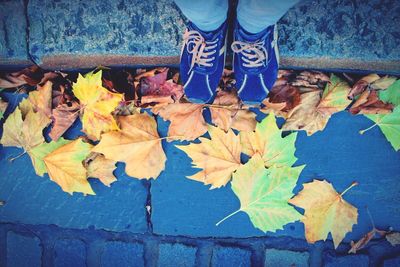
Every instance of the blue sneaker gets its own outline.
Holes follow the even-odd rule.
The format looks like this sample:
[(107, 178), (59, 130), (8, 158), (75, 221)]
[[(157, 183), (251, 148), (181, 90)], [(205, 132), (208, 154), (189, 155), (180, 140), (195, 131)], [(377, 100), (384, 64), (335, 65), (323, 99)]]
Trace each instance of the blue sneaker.
[(226, 50), (226, 42), (227, 22), (223, 23), (217, 30), (210, 32), (206, 32), (202, 31), (190, 22), (183, 38), (184, 42), (181, 53), (180, 64), (180, 71), (181, 79), (184, 85), (185, 93), (189, 100), (195, 103), (207, 103), (211, 102), (213, 98), (223, 72), (225, 64)]
[(237, 21), (234, 33), (234, 41), (231, 46), (234, 53), (233, 66), (236, 82), (236, 87), (238, 91), (238, 95), (245, 104), (259, 104), (266, 97), (273, 86), (277, 78), (279, 63), (279, 53), (277, 43), (277, 30), (275, 25), (271, 25), (261, 32), (256, 34), (252, 34), (244, 30)]

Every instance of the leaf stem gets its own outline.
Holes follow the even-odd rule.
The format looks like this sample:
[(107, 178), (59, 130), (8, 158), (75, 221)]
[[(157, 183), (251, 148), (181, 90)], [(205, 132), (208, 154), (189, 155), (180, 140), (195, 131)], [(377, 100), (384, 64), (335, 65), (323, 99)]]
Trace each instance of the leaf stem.
[(21, 157), (28, 152), (26, 151), (24, 151), (24, 152), (12, 158), (7, 159), (11, 162), (12, 162), (17, 159)]
[(367, 131), (373, 128), (379, 124), (377, 124), (375, 122), (375, 124), (363, 130), (360, 130), (359, 132), (361, 135), (365, 133)]
[(353, 182), (351, 185), (340, 194), (341, 197), (349, 190), (353, 187), (359, 184), (357, 183), (359, 182)]
[(154, 140), (164, 140), (170, 138), (175, 138), (173, 139), (178, 138), (184, 138), (184, 136), (182, 135), (178, 135), (174, 136), (169, 136), (161, 137), (157, 139)]
[(242, 210), (240, 209), (239, 209), (234, 212), (228, 215), (218, 222), (217, 221), (216, 226), (220, 226), (218, 225), (220, 224), (232, 216), (236, 214)]
[(376, 229), (373, 219), (368, 207), (366, 207), (367, 213), (371, 222), (372, 225), (374, 229)]

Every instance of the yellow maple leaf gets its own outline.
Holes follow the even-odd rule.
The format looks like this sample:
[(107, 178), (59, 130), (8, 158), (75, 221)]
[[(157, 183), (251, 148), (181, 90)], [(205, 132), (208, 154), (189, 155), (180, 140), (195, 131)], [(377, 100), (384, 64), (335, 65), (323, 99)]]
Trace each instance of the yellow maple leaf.
[(227, 184), (231, 178), (233, 171), (234, 173), (241, 164), (240, 160), (241, 148), (239, 137), (234, 134), (232, 130), (224, 131), (216, 127), (210, 125), (208, 129), (211, 139), (205, 138), (200, 138), (201, 143), (197, 144), (192, 144), (184, 146), (176, 146), (185, 152), (193, 161), (193, 165), (197, 168), (201, 168), (202, 170), (195, 174), (186, 178), (202, 182), (206, 185), (212, 184), (211, 189), (218, 188)]
[(126, 163), (126, 173), (130, 176), (141, 179), (157, 178), (165, 166), (166, 157), (162, 147), (161, 139), (158, 134), (157, 129), (157, 125), (155, 119), (146, 113), (137, 113), (132, 115), (119, 117), (119, 121), (121, 129), (118, 131), (113, 131), (102, 134), (100, 142), (93, 149), (94, 152), (101, 153), (108, 159), (124, 162)]
[(9, 115), (9, 116), (4, 124), (3, 131), (3, 135), (0, 141), (1, 144), (6, 147), (13, 146), (25, 149), (24, 152), (28, 153), (31, 159), (33, 165), (37, 174), (41, 175), (38, 169), (36, 158), (32, 150), (36, 147), (44, 143), (43, 130), (50, 123), (50, 119), (46, 117), (43, 113), (39, 112), (34, 112), (32, 107), (29, 101), (25, 101), (24, 107), (27, 108), (23, 111), (28, 113), (23, 114), (18, 106), (13, 113)]
[(102, 72), (101, 70), (96, 73), (91, 72), (86, 74), (83, 78), (79, 73), (77, 83), (73, 83), (73, 94), (79, 99), (81, 104), (83, 132), (85, 132), (90, 139), (95, 140), (99, 140), (101, 133), (102, 133), (114, 130), (118, 130), (118, 126), (112, 114), (111, 114), (123, 99), (123, 94), (112, 93), (102, 86)]
[(347, 189), (340, 194), (336, 192), (332, 185), (326, 181), (313, 180), (312, 182), (304, 184), (304, 189), (288, 202), (305, 210), (302, 220), (305, 226), (305, 233), (306, 239), (309, 243), (313, 243), (319, 240), (325, 240), (330, 232), (332, 236), (335, 248), (337, 248), (340, 243), (348, 232), (352, 230), (352, 226), (357, 223), (358, 213), (357, 209), (343, 199), (343, 195), (352, 187), (357, 184), (354, 183)]
[(53, 151), (44, 157), (43, 161), (44, 161), (46, 168), (51, 180), (57, 183), (62, 189), (62, 190), (71, 194), (74, 192), (81, 192), (85, 194), (95, 195), (87, 179), (87, 172), (82, 162), (86, 159), (90, 152), (92, 145), (86, 143), (80, 138), (76, 140), (71, 141)]
[(207, 131), (207, 125), (205, 121), (202, 113), (205, 105), (190, 103), (174, 103), (172, 104), (156, 106), (152, 109), (153, 113), (159, 115), (165, 120), (170, 120), (171, 122), (168, 132), (169, 139), (174, 140), (193, 140), (206, 133)]

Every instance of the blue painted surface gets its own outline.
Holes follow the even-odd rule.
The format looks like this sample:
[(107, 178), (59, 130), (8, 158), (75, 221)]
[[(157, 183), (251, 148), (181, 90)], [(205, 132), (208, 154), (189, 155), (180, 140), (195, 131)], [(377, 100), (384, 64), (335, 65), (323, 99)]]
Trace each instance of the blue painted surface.
[(84, 242), (80, 240), (74, 239), (61, 239), (56, 242), (54, 249), (55, 253), (54, 258), (54, 267), (86, 267), (86, 246)]
[(358, 267), (364, 267), (369, 266), (369, 259), (367, 255), (350, 255), (346, 256), (338, 257), (335, 255), (326, 255), (324, 258), (324, 266), (329, 267), (345, 266)]
[[(147, 198), (147, 187), (146, 182), (131, 178), (125, 174), (123, 164), (117, 164), (118, 167), (114, 173), (119, 181), (110, 187), (106, 187), (96, 179), (89, 179), (96, 196), (85, 196), (76, 192), (72, 196), (62, 191), (57, 184), (49, 180), (48, 175), (40, 177), (35, 174), (29, 155), (24, 155), (11, 163), (8, 159), (20, 154), (23, 150), (13, 147), (7, 148), (0, 146), (0, 164), (1, 176), (0, 199), (5, 201), (6, 205), (0, 208), (0, 222), (7, 222), (33, 224), (53, 224), (69, 228), (86, 228), (91, 227), (117, 231), (129, 231), (143, 233), (148, 231), (145, 205)], [(16, 97), (11, 94), (3, 94), (10, 104), (6, 114), (13, 110), (23, 96)], [(66, 139), (73, 139), (80, 135), (80, 126), (78, 122), (66, 135)]]
[(271, 249), (267, 249), (265, 255), (265, 266), (288, 266), (305, 267), (309, 266), (309, 253), (307, 252), (296, 252), (284, 250)]
[[(365, 129), (374, 123), (362, 116), (354, 116), (344, 111), (333, 116), (323, 132), (319, 132), (309, 137), (303, 132), (299, 133), (296, 143), (297, 150), (296, 155), (299, 159), (295, 165), (306, 164), (294, 192), (301, 190), (301, 185), (314, 179), (326, 179), (333, 184), (337, 191), (341, 192), (356, 180), (360, 184), (349, 191), (344, 198), (359, 209), (359, 223), (353, 228), (353, 232), (347, 235), (346, 241), (357, 239), (370, 230), (372, 226), (366, 212), (367, 205), (374, 219), (376, 226), (386, 230), (390, 226), (400, 231), (400, 215), (398, 211), (400, 202), (400, 152), (395, 152), (377, 126), (363, 135), (358, 134), (359, 130)], [(240, 203), (228, 185), (223, 189), (210, 190), (200, 183), (184, 178), (196, 172), (190, 165), (191, 160), (171, 143), (166, 142), (164, 147), (168, 157), (166, 170), (152, 185), (151, 191), (152, 195), (153, 210), (152, 219), (154, 232), (161, 234), (199, 236), (237, 237), (264, 236), (262, 232), (253, 227), (247, 215), (242, 211), (217, 227), (215, 225), (220, 219), (239, 208)], [(283, 231), (267, 234), (273, 236), (288, 236), (304, 238), (304, 227), (299, 221), (285, 226)], [(160, 128), (165, 129), (165, 125)]]
[(162, 244), (159, 246), (159, 250), (158, 267), (186, 267), (195, 266), (196, 257), (196, 253), (197, 249), (196, 248), (183, 245), (179, 244)]
[(12, 232), (8, 232), (7, 237), (7, 267), (22, 267), (41, 266), (41, 260), (42, 250), (40, 246), (40, 242), (38, 238), (30, 236), (25, 236)]
[(242, 249), (238, 248), (222, 247), (223, 246), (214, 248), (212, 256), (211, 265), (211, 266), (216, 267), (230, 267), (234, 266), (241, 267), (250, 266), (251, 262), (251, 254), (249, 251)]
[(113, 242), (109, 242), (105, 244), (105, 246), (101, 258), (101, 267), (112, 267), (116, 266), (127, 267), (136, 267), (144, 266), (143, 249), (143, 245), (136, 243)]

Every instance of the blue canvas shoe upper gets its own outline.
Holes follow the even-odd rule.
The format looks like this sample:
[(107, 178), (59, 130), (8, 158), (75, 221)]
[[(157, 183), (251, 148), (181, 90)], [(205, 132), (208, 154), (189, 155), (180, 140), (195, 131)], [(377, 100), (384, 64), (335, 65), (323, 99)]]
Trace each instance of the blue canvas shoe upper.
[(231, 46), (234, 53), (233, 66), (238, 94), (244, 103), (251, 104), (259, 104), (268, 94), (277, 78), (279, 63), (279, 55), (277, 43), (277, 31), (275, 25), (271, 25), (261, 32), (256, 34), (252, 34), (245, 31), (237, 21), (234, 33), (234, 41)]
[(196, 103), (207, 103), (211, 102), (213, 98), (223, 72), (225, 63), (226, 47), (226, 40), (227, 24), (225, 21), (217, 30), (210, 32), (203, 32), (192, 23), (189, 23), (188, 27), (184, 35), (184, 44), (182, 48), (181, 55), (180, 69), (181, 79), (184, 85), (185, 93), (189, 100)]

